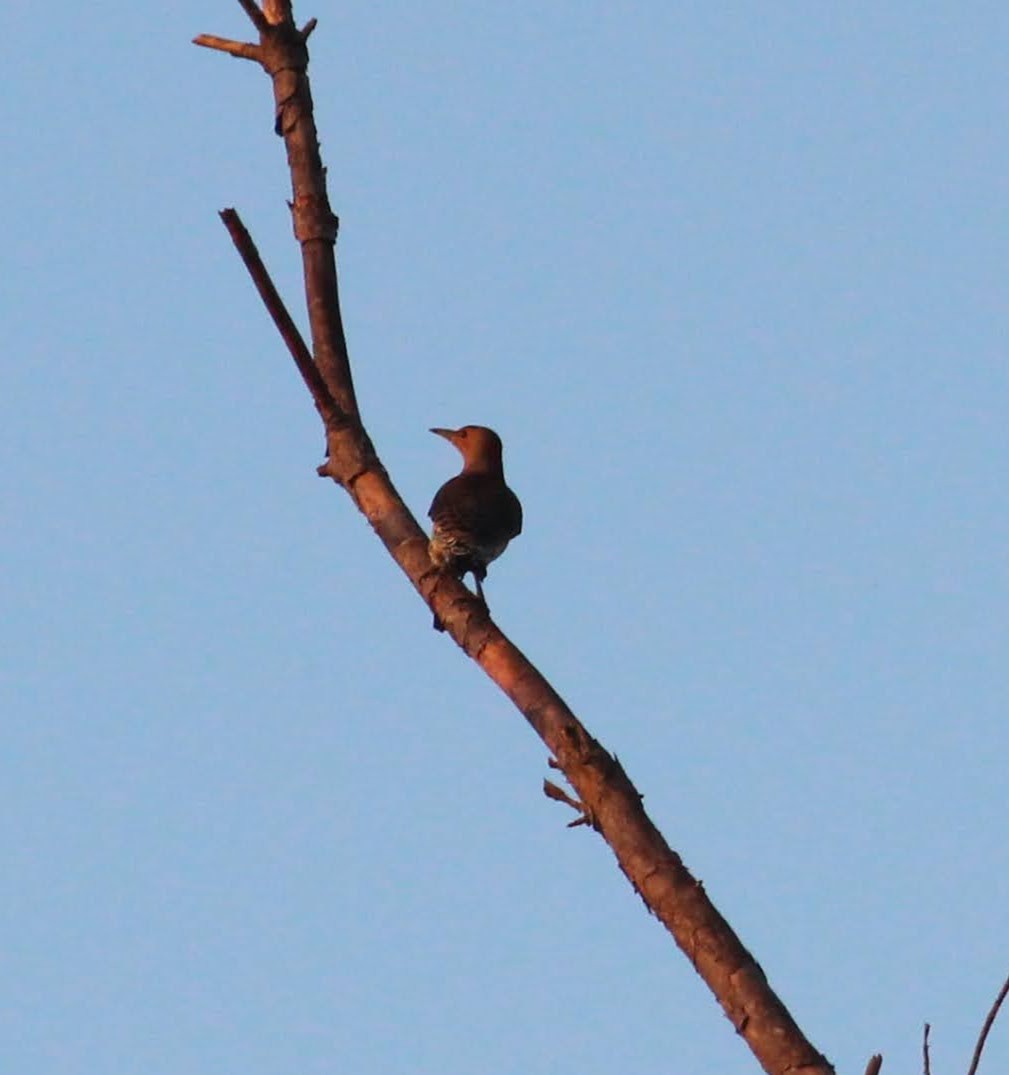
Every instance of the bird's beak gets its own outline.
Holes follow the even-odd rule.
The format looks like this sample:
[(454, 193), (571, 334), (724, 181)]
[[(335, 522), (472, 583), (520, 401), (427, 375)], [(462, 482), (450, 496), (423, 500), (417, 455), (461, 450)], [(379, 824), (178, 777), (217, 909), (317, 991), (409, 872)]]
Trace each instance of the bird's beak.
[(431, 428), (429, 431), (434, 434), (438, 435), (450, 441), (453, 441), (456, 433), (455, 430), (443, 428)]

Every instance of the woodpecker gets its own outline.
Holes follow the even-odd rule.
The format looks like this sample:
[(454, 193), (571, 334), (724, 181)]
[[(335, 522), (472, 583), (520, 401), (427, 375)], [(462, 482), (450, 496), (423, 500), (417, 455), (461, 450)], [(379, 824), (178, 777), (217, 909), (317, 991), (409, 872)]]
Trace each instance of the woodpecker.
[[(486, 606), (482, 585), (489, 563), (496, 559), (522, 530), (522, 508), (519, 500), (505, 482), (502, 458), (502, 442), (495, 432), (483, 426), (468, 425), (456, 430), (434, 428), (429, 431), (444, 438), (456, 447), (463, 457), (463, 470), (443, 485), (435, 495), (428, 513), (434, 525), (428, 549), (430, 558), (437, 568), (460, 579), (468, 572), (474, 576), (478, 598)], [(434, 625), (437, 630), (445, 630), (436, 615)]]

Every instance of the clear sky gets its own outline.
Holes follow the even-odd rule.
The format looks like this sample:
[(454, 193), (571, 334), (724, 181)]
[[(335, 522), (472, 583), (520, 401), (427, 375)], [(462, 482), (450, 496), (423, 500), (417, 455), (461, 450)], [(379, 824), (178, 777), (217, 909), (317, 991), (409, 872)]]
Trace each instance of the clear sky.
[[(503, 435), (509, 480), (525, 504), (526, 531), (491, 569), (487, 595), (499, 621), (632, 775), (654, 819), (755, 955), (807, 1034), (846, 1073), (882, 1050), (885, 1073), (919, 1071), (922, 1022), (933, 1023), (933, 1072), (964, 1072), (983, 1016), (1009, 968), (1009, 630), (1007, 141), (1009, 16), (1003, 3), (427, 3), (300, 6), (299, 21), (318, 15), (310, 68), (335, 208), (345, 318), (364, 419), (398, 487), (420, 517), (458, 459), (427, 427), (486, 423)], [(323, 442), (317, 416), (215, 213), (237, 206), (302, 325), (300, 269), (285, 202), (290, 190), (267, 78), (257, 69), (188, 44), (197, 32), (250, 36), (236, 2), (34, 4), (13, 0), (1, 46), (7, 83), (2, 194), (4, 359), (0, 367), (0, 711), (2, 718), (0, 1069), (13, 1075), (182, 1075), (747, 1073), (757, 1067), (688, 963), (633, 895), (604, 844), (541, 795), (547, 752), (502, 695), (452, 646), (339, 489), (315, 477)], [(1009, 1017), (996, 1026), (982, 1072), (1009, 1070)]]

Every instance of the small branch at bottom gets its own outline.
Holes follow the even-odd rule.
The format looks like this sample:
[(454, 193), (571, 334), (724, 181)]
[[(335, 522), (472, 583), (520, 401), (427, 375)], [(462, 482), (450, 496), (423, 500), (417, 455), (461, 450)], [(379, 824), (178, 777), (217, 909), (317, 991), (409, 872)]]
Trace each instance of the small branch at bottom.
[(1009, 991), (1009, 977), (1007, 977), (986, 1018), (979, 1036), (967, 1075), (976, 1075), (977, 1068), (986, 1042), (987, 1037), (998, 1014), (999, 1010)]

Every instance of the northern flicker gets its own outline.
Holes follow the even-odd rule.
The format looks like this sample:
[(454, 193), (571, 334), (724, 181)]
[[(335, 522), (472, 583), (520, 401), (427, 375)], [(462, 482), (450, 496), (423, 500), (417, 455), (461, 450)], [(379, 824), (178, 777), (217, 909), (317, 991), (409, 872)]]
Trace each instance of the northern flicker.
[[(482, 588), (488, 564), (499, 556), (522, 529), (522, 505), (504, 480), (501, 440), (495, 432), (482, 426), (467, 425), (457, 430), (435, 428), (430, 431), (451, 442), (463, 456), (463, 471), (443, 485), (436, 493), (428, 513), (434, 524), (428, 554), (436, 567), (460, 579), (468, 572), (473, 574), (479, 599), (486, 605)], [(436, 615), (434, 625), (439, 631), (444, 629)]]

